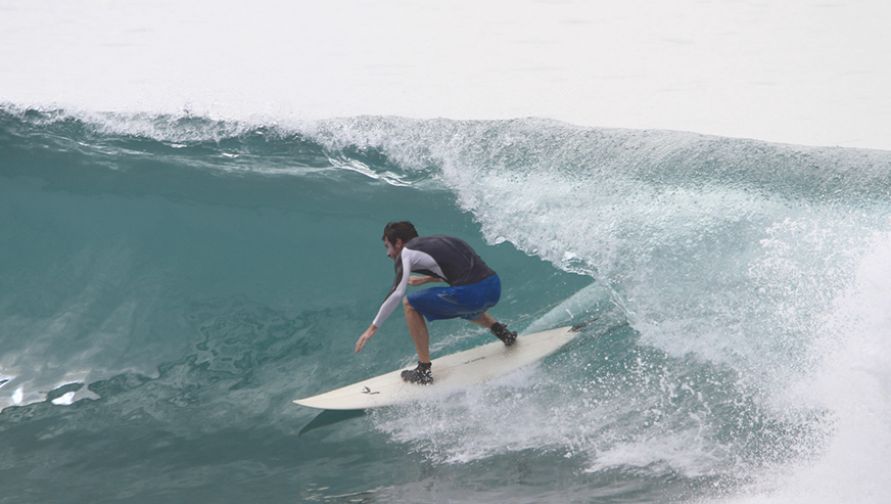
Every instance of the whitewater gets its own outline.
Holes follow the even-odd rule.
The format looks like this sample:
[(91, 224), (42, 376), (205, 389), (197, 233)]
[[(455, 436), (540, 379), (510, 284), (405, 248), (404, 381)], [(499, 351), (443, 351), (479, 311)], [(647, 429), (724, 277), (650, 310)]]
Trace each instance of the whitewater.
[[(869, 2), (846, 6), (797, 1), (779, 7), (750, 2), (578, 3), (573, 2), (451, 3), (439, 8), (406, 3), (233, 4), (209, 15), (206, 4), (156, 1), (137, 6), (0, 1), (0, 329), (0, 503), (134, 502), (379, 502), (886, 503), (891, 492), (891, 144), (887, 144), (886, 6)], [(505, 291), (492, 314), (522, 334), (595, 319), (567, 349), (519, 372), (450, 395), (400, 407), (331, 417), (290, 402), (414, 363), (416, 356), (401, 314), (395, 313), (358, 356), (352, 350), (392, 284), (393, 270), (380, 238), (387, 221), (412, 220), (421, 234), (449, 233), (468, 241), (501, 277)], [(430, 324), (433, 358), (493, 341), (485, 330), (458, 320)]]

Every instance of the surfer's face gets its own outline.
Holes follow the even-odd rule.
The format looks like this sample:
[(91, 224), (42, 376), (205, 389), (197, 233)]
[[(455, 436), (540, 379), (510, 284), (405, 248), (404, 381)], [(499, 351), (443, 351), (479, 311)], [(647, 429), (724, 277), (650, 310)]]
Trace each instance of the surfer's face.
[(390, 243), (389, 239), (383, 239), (384, 242), (387, 249), (387, 256), (391, 258), (395, 262), (404, 247), (403, 239), (397, 239), (395, 244)]

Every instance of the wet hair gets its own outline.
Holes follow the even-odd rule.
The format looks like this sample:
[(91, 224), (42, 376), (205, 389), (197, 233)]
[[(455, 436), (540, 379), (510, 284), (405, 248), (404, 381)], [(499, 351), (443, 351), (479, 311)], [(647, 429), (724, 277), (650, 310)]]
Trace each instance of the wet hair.
[(419, 236), (413, 225), (408, 221), (402, 221), (398, 222), (391, 222), (386, 225), (384, 231), (383, 239), (394, 245), (398, 239), (402, 239), (403, 243), (406, 243), (412, 239)]

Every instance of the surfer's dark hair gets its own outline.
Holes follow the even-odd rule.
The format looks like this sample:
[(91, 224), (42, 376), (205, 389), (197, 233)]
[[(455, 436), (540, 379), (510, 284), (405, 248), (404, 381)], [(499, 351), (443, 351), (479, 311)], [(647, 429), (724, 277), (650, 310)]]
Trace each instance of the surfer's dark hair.
[(415, 228), (411, 222), (407, 221), (402, 221), (398, 222), (391, 222), (386, 225), (384, 231), (383, 239), (394, 245), (396, 244), (397, 239), (402, 239), (403, 243), (406, 243), (412, 239), (419, 236)]

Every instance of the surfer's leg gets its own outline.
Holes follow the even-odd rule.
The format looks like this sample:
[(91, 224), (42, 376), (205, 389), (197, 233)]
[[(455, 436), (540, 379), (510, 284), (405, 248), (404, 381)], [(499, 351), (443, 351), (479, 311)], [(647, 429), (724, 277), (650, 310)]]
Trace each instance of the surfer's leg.
[(517, 333), (513, 331), (508, 330), (505, 325), (497, 322), (487, 313), (483, 313), (481, 316), (470, 321), (487, 328), (497, 337), (504, 342), (505, 346), (511, 346), (516, 341)]
[(487, 328), (507, 346), (512, 345), (515, 341), (517, 336), (516, 332), (509, 331), (505, 325), (497, 322), (494, 318), (489, 315), (486, 310), (496, 305), (500, 299), (501, 291), (501, 284), (498, 275), (493, 276), (480, 282), (462, 288), (470, 292), (465, 294), (469, 298), (475, 300), (480, 307), (481, 314), (471, 319), (475, 314), (480, 312), (476, 311), (462, 317), (474, 323)]
[(493, 318), (486, 312), (485, 312), (477, 318), (470, 321), (476, 324), (480, 325), (488, 329), (490, 329), (493, 325), (497, 323), (494, 318)]
[(406, 296), (403, 301), (408, 328), (415, 345), (419, 360), (418, 365), (415, 369), (402, 371), (401, 375), (402, 379), (408, 382), (415, 383), (422, 385), (428, 385), (433, 383), (433, 377), (431, 371), (431, 362), (429, 352), (429, 337), (425, 321), (422, 314), (412, 307)]
[(430, 363), (429, 346), (429, 335), (423, 315), (413, 308), (406, 297), (403, 301), (407, 325), (411, 336), (415, 344), (420, 363)]

